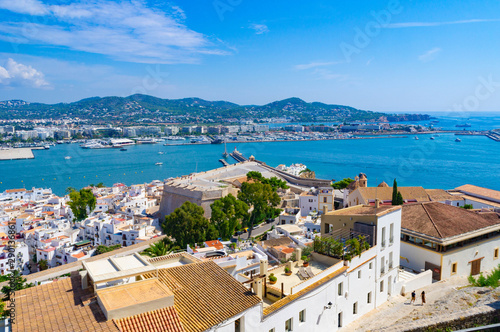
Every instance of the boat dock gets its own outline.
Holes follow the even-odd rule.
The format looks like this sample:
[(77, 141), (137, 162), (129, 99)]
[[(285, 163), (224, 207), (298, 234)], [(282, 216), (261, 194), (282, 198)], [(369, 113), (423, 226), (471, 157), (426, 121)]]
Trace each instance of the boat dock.
[(30, 159), (34, 159), (34, 154), (33, 156), (32, 148), (16, 148), (12, 149), (4, 149), (0, 150), (0, 160), (11, 160)]
[(219, 158), (219, 162), (220, 162), (225, 166), (229, 166), (230, 165), (226, 160), (221, 158), (220, 160)]
[(235, 149), (234, 151), (229, 154), (232, 157), (238, 162), (242, 162), (247, 161), (247, 157), (246, 159), (240, 152)]

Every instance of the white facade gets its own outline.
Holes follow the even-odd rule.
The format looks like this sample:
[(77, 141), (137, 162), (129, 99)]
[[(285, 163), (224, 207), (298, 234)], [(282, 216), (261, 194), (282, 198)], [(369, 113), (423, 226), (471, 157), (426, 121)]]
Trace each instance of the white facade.
[(313, 194), (301, 194), (299, 197), (299, 206), (301, 210), (301, 216), (304, 217), (314, 212), (318, 212), (318, 196)]

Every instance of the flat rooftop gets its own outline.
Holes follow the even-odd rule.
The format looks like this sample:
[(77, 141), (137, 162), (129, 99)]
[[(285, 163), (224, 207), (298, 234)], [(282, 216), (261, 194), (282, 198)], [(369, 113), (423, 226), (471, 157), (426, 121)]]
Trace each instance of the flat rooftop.
[(148, 279), (146, 280), (127, 284), (103, 289), (97, 291), (97, 295), (108, 312), (110, 311), (131, 306), (139, 305), (145, 303), (174, 295), (172, 291), (171, 291), (157, 279)]
[(91, 262), (81, 262), (89, 274), (94, 283), (101, 283), (106, 281), (115, 280), (132, 276), (153, 272), (157, 270), (157, 268), (136, 253), (137, 254), (121, 257), (111, 257)]
[(325, 215), (378, 215), (385, 214), (389, 212), (397, 210), (402, 206), (380, 205), (379, 209), (374, 206), (362, 205), (354, 206), (329, 212)]

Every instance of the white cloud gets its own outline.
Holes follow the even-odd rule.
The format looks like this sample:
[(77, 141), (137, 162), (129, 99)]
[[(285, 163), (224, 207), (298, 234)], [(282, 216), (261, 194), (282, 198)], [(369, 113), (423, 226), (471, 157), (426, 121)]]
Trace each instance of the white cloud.
[[(0, 38), (11, 42), (50, 45), (65, 47), (75, 50), (106, 55), (118, 60), (142, 63), (197, 63), (201, 54), (207, 54), (226, 55), (228, 51), (221, 49), (205, 36), (188, 28), (183, 22), (186, 16), (180, 7), (171, 7), (169, 12), (155, 8), (148, 8), (143, 2), (130, 0), (121, 2), (116, 2), (101, 0), (74, 3), (66, 5), (47, 5), (35, 0), (22, 0), (33, 5), (29, 11), (45, 15), (44, 23), (4, 21), (0, 23)], [(4, 0), (0, 0), (0, 7), (11, 11), (22, 12), (12, 6), (7, 6)], [(34, 4), (41, 5), (36, 11)], [(30, 13), (26, 9), (23, 13)]]
[(341, 61), (333, 62), (321, 62), (317, 61), (319, 62), (312, 62), (305, 64), (294, 65), (294, 69), (301, 70), (305, 70), (314, 68), (321, 67), (329, 66), (337, 64), (342, 63)]
[(41, 2), (37, 0), (0, 0), (0, 9), (5, 9), (14, 12), (23, 14), (38, 15), (43, 15), (48, 13), (46, 6)]
[(424, 62), (428, 62), (434, 60), (437, 56), (442, 50), (442, 49), (437, 47), (430, 50), (429, 50), (423, 54), (422, 54), (417, 58), (421, 61)]
[(264, 24), (254, 24), (256, 23), (249, 25), (249, 28), (254, 30), (256, 34), (263, 34), (269, 32), (269, 28)]
[(386, 25), (387, 28), (402, 28), (423, 27), (429, 27), (446, 25), (465, 24), (475, 23), (490, 22), (499, 22), (500, 19), (472, 19), (468, 20), (462, 20), (443, 22), (412, 22), (394, 23)]
[(30, 66), (18, 63), (11, 58), (9, 58), (6, 63), (5, 67), (0, 66), (0, 84), (8, 86), (21, 85), (26, 86), (30, 86), (36, 88), (46, 88), (50, 86), (48, 82), (44, 79), (44, 74)]

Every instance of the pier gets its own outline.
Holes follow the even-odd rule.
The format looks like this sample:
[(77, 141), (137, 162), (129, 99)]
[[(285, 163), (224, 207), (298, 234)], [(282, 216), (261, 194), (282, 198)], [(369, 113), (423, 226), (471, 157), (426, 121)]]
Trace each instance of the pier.
[(248, 160), (247, 158), (243, 156), (240, 152), (236, 150), (236, 147), (235, 150), (229, 154), (232, 157), (238, 162), (243, 162)]
[(31, 159), (35, 158), (32, 152), (32, 148), (14, 148), (16, 149), (12, 149), (0, 150), (0, 160), (12, 160), (27, 159)]
[(500, 133), (493, 131), (489, 131), (491, 132), (488, 132), (485, 136), (497, 142), (500, 142)]
[(219, 162), (220, 162), (225, 166), (229, 166), (230, 165), (226, 160), (221, 158), (220, 160), (219, 158)]

